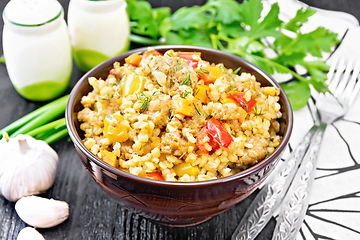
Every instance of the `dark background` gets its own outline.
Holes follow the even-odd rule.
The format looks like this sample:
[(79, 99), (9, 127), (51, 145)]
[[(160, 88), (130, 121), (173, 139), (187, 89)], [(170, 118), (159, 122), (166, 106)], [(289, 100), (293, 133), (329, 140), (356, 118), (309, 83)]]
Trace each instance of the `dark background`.
[[(256, 192), (230, 210), (198, 226), (183, 228), (175, 228), (159, 225), (130, 212), (118, 204), (98, 187), (83, 167), (71, 142), (64, 139), (52, 145), (59, 155), (59, 166), (54, 185), (44, 196), (67, 201), (70, 206), (70, 216), (68, 220), (58, 226), (48, 229), (39, 230), (46, 239), (150, 239), (156, 240), (169, 239), (229, 239), (249, 204), (255, 196)], [(11, 84), (5, 66), (0, 64), (0, 129), (15, 120), (32, 111), (40, 105), (27, 101), (20, 97)], [(0, 197), (0, 239), (16, 239), (19, 231), (26, 226), (19, 218), (14, 210), (14, 204)], [(303, 0), (307, 4), (320, 8), (348, 12), (360, 19), (360, 1), (356, 0)], [(152, 7), (169, 6), (174, 10), (184, 6), (189, 6), (207, 2), (203, 0), (151, 0)], [(273, 218), (257, 239), (270, 239), (275, 225), (275, 221)], [(74, 65), (71, 87), (83, 75)], [(66, 12), (69, 0), (59, 0)], [(3, 9), (8, 1), (0, 0), (0, 9)], [(2, 33), (3, 22), (1, 18), (0, 27)], [(3, 43), (0, 38), (0, 46)], [(2, 47), (0, 51), (2, 56)]]

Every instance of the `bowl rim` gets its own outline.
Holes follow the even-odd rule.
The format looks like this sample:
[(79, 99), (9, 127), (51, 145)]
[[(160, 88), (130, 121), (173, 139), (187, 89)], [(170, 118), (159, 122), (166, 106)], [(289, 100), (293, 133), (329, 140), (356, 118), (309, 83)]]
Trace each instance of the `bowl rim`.
[(107, 67), (117, 61), (123, 60), (128, 56), (135, 53), (142, 53), (148, 49), (148, 47), (144, 47), (133, 49), (111, 58), (99, 64), (87, 72), (80, 78), (71, 91), (69, 97), (65, 113), (66, 124), (68, 129), (69, 135), (75, 146), (81, 150), (84, 154), (100, 167), (117, 176), (133, 180), (144, 184), (162, 186), (177, 188), (187, 187), (194, 188), (205, 186), (222, 184), (250, 176), (261, 169), (265, 165), (274, 160), (286, 147), (291, 135), (293, 127), (293, 111), (289, 100), (283, 89), (281, 87), (269, 74), (257, 66), (238, 56), (218, 50), (210, 48), (186, 45), (159, 45), (150, 47), (158, 50), (168, 50), (172, 49), (176, 51), (183, 49), (202, 52), (202, 51), (211, 52), (239, 62), (244, 65), (246, 65), (261, 75), (274, 86), (280, 89), (281, 93), (285, 98), (285, 102), (288, 109), (287, 126), (285, 130), (286, 134), (283, 138), (280, 144), (270, 156), (258, 163), (245, 170), (233, 175), (216, 179), (192, 182), (185, 182), (163, 181), (154, 180), (134, 175), (113, 167), (107, 164), (98, 158), (87, 149), (80, 139), (71, 120), (72, 110), (77, 93), (81, 86), (87, 82), (89, 77), (91, 77), (105, 67)]

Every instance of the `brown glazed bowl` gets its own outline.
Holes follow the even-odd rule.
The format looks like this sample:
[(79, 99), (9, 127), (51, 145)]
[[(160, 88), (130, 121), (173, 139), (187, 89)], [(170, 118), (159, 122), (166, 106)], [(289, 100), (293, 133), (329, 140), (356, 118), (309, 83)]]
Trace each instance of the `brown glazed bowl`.
[[(66, 110), (66, 122), (69, 134), (84, 166), (93, 179), (108, 193), (124, 205), (131, 208), (145, 217), (170, 226), (189, 226), (201, 223), (229, 209), (251, 194), (267, 178), (277, 165), (285, 149), (291, 134), (293, 123), (293, 113), (288, 98), (281, 88), (280, 100), (282, 115), (280, 133), (283, 137), (280, 145), (271, 156), (252, 167), (235, 175), (219, 179), (200, 182), (171, 182), (152, 180), (133, 175), (114, 168), (100, 160), (87, 149), (82, 142), (83, 133), (80, 129), (77, 114), (82, 108), (80, 101), (83, 96), (92, 91), (92, 87), (88, 84), (88, 78), (93, 76), (97, 78), (106, 78), (115, 61), (119, 61), (122, 66), (126, 57), (134, 53), (142, 53), (148, 48), (140, 48), (121, 54), (98, 65), (84, 75), (74, 87), (70, 95)], [(212, 63), (223, 63), (226, 68), (236, 69), (240, 66), (242, 71), (253, 74), (262, 86), (273, 86), (280, 88), (279, 84), (265, 72), (256, 66), (237, 56), (213, 49), (199, 47), (179, 45), (165, 45), (153, 47), (162, 53), (170, 49), (177, 51), (192, 51), (201, 52), (202, 59), (206, 60)]]

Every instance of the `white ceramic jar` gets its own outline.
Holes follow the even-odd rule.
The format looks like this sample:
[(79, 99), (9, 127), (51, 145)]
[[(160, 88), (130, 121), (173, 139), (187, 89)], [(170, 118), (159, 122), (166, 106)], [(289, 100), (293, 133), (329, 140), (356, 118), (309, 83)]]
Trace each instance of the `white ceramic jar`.
[(102, 62), (110, 58), (128, 50), (130, 42), (129, 40), (130, 32), (129, 19), (126, 10), (126, 4), (125, 0), (71, 0), (69, 4), (68, 13), (68, 23), (69, 31), (73, 48), (74, 59), (80, 70), (85, 72)]
[(63, 9), (59, 2), (55, 0), (11, 0), (4, 9), (3, 14), (4, 23), (3, 36), (3, 48), (6, 65), (9, 76), (15, 88), (24, 98), (35, 101), (47, 101), (55, 98), (59, 96), (68, 88), (71, 77), (72, 69), (72, 57), (71, 46), (64, 15)]

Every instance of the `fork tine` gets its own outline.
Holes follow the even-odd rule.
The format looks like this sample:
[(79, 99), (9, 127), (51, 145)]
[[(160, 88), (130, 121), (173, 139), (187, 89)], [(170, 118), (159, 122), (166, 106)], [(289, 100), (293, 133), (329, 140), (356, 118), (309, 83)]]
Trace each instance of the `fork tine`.
[(336, 59), (332, 59), (334, 60), (331, 62), (329, 71), (328, 71), (326, 83), (329, 84), (329, 83), (333, 78), (337, 64), (339, 59), (338, 58), (334, 58)]
[[(327, 82), (328, 83), (329, 89), (333, 93), (336, 89), (339, 83), (341, 76), (343, 73), (345, 69), (345, 59), (343, 58), (341, 58), (338, 64), (337, 63), (337, 61), (334, 61), (331, 67), (331, 68), (333, 67), (337, 69), (331, 69), (330, 68)], [(334, 71), (334, 73), (330, 72), (330, 70)], [(336, 67), (335, 63), (336, 64), (337, 64), (337, 68)]]
[(352, 80), (355, 84), (355, 86), (351, 89), (353, 89), (349, 95), (348, 106), (349, 106), (353, 103), (357, 96), (359, 92), (360, 88), (360, 80), (357, 80), (359, 76), (360, 68), (360, 60), (358, 60), (355, 65), (355, 67), (352, 76)]
[(353, 71), (350, 78), (349, 82), (346, 87), (343, 94), (342, 99), (345, 102), (347, 102), (350, 98), (351, 95), (354, 90), (355, 85), (357, 82), (357, 77), (356, 73), (360, 67), (358, 62), (353, 65)]
[(353, 62), (351, 59), (347, 64), (345, 68), (345, 72), (340, 81), (339, 80), (339, 84), (336, 89), (333, 93), (335, 97), (337, 97), (340, 101), (341, 103), (341, 100), (344, 100), (344, 96), (345, 97), (343, 93), (348, 84), (351, 82), (350, 76), (351, 72), (353, 69)]

